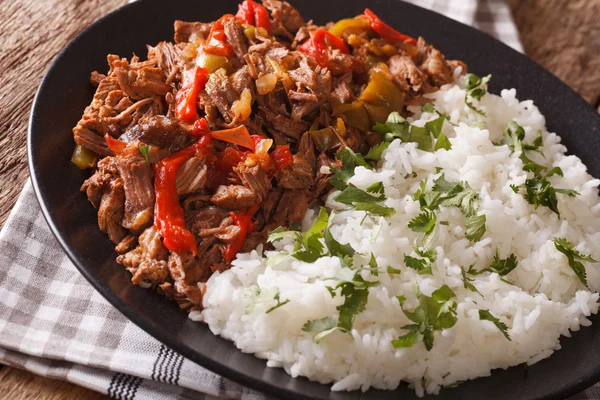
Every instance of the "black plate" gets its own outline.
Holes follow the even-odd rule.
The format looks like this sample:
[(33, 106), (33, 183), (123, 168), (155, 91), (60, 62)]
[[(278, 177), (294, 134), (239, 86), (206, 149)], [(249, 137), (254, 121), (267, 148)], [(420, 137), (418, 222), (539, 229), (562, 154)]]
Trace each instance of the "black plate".
[[(77, 170), (69, 161), (74, 147), (71, 130), (92, 98), (93, 90), (88, 76), (92, 70), (107, 71), (106, 55), (111, 53), (129, 57), (133, 53), (146, 55), (145, 45), (172, 39), (174, 19), (209, 21), (237, 10), (238, 0), (199, 1), (195, 0), (141, 0), (113, 12), (86, 29), (61, 52), (45, 76), (35, 99), (30, 119), (28, 143), (30, 170), (35, 190), (49, 225), (70, 258), (81, 272), (106, 299), (141, 328), (184, 356), (226, 377), (253, 388), (287, 399), (415, 399), (414, 392), (403, 385), (396, 392), (370, 390), (366, 393), (331, 393), (328, 386), (302, 379), (291, 379), (282, 369), (266, 368), (264, 361), (238, 351), (232, 343), (213, 335), (205, 325), (191, 322), (176, 305), (153, 292), (131, 285), (129, 273), (115, 262), (113, 245), (97, 226), (96, 213), (78, 189), (88, 173)], [(368, 6), (392, 25), (415, 37), (422, 35), (449, 57), (464, 60), (471, 71), (480, 74), (493, 73), (490, 90), (496, 93), (503, 87), (516, 87), (519, 99), (533, 99), (547, 118), (549, 130), (561, 133), (565, 145), (587, 165), (592, 175), (600, 178), (600, 119), (594, 110), (566, 85), (529, 59), (483, 33), (430, 11), (394, 0), (369, 0)], [(521, 366), (495, 372), (490, 377), (478, 379), (443, 391), (436, 399), (519, 399), (564, 398), (600, 380), (600, 318), (593, 318), (596, 323), (575, 333), (572, 339), (560, 340), (564, 348), (551, 357), (529, 368), (527, 376)], [(349, 17), (363, 12), (366, 1), (330, 0), (294, 2), (303, 15), (320, 23)]]

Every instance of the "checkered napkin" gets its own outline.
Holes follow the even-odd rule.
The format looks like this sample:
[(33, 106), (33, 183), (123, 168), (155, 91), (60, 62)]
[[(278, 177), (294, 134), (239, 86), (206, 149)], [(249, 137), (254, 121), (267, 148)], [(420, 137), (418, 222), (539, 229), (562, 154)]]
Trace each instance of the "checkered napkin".
[[(141, 330), (101, 297), (69, 261), (47, 226), (29, 182), (22, 193), (0, 235), (0, 356), (0, 363), (28, 370), (40, 375), (66, 380), (119, 399), (170, 399), (174, 398), (207, 399), (221, 398), (267, 400), (267, 396), (238, 385), (211, 372), (177, 354)], [(502, 0), (410, 0), (413, 2), (485, 31), (518, 50), (522, 49), (509, 9)], [(577, 399), (599, 399), (600, 388), (590, 388)]]

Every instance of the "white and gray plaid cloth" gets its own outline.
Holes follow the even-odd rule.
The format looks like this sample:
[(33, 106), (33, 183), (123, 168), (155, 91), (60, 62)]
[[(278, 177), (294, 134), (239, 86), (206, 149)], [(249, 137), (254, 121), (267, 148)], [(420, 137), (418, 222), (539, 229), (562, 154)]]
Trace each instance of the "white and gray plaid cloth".
[[(71, 263), (51, 233), (42, 215), (30, 183), (27, 183), (0, 235), (0, 349), (0, 363), (28, 370), (40, 375), (66, 380), (119, 399), (212, 399), (216, 398), (239, 399), (268, 399), (264, 395), (238, 385), (211, 372), (177, 354), (138, 328), (97, 293)], [(522, 47), (509, 9), (502, 0), (410, 0), (420, 6), (429, 8), (487, 32), (520, 51)], [(579, 395), (577, 399), (599, 399), (600, 388), (594, 387)]]

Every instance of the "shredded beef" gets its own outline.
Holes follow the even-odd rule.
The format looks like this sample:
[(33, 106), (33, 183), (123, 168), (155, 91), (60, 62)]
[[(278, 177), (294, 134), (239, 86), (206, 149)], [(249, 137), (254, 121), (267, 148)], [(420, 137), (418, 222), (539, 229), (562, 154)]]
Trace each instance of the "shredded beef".
[(101, 230), (107, 233), (111, 241), (118, 244), (126, 234), (126, 230), (120, 225), (124, 215), (124, 210), (125, 196), (122, 179), (118, 178), (110, 182), (105, 189), (98, 210), (98, 223)]
[(169, 277), (169, 271), (167, 267), (168, 251), (162, 243), (159, 231), (153, 226), (146, 229), (139, 237), (139, 245), (135, 249), (117, 257), (117, 261), (132, 273), (132, 282), (145, 287), (156, 286), (166, 281)]
[(154, 199), (153, 175), (152, 170), (139, 150), (139, 141), (129, 145), (125, 151), (116, 157), (118, 171), (123, 180), (123, 185), (125, 193), (125, 211), (122, 225), (126, 228), (132, 231), (139, 231), (151, 224), (153, 219)]
[(179, 20), (174, 21), (174, 41), (177, 43), (187, 42), (190, 41), (190, 36), (195, 35), (199, 38), (205, 40), (208, 36), (212, 27), (213, 23), (191, 22), (187, 22)]
[(180, 80), (180, 72), (183, 68), (183, 62), (176, 47), (171, 42), (159, 42), (156, 46), (149, 49), (149, 57), (155, 57), (157, 60), (158, 67), (162, 69), (166, 84), (170, 84), (171, 82)]
[(313, 144), (310, 133), (306, 131), (299, 142), (298, 152), (294, 155), (292, 164), (288, 167), (280, 171), (277, 176), (278, 184), (280, 187), (288, 189), (308, 189), (313, 185), (316, 159)]
[(236, 18), (227, 18), (223, 23), (224, 31), (228, 41), (231, 45), (236, 56), (241, 60), (248, 51), (248, 45), (246, 36), (244, 34), (244, 29)]
[(234, 101), (238, 99), (238, 95), (232, 83), (231, 79), (226, 76), (216, 73), (210, 75), (205, 87), (206, 93), (210, 96), (211, 102), (215, 104), (221, 114), (226, 122), (231, 122), (234, 117), (231, 107)]
[(172, 152), (179, 150), (187, 146), (190, 142), (191, 138), (188, 133), (191, 127), (177, 119), (159, 115), (154, 115), (139, 120), (137, 124), (129, 128), (120, 136), (119, 140), (129, 143), (136, 141), (140, 141), (146, 144), (157, 146)]
[(304, 24), (304, 19), (296, 9), (292, 5), (285, 1), (271, 0), (264, 0), (263, 5), (271, 11), (272, 16), (277, 24), (281, 24), (288, 32), (295, 34)]

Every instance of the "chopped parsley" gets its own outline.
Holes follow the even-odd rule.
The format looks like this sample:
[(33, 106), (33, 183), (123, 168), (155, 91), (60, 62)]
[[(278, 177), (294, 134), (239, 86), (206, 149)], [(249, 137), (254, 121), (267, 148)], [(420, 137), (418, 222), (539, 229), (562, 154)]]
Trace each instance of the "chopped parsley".
[[(399, 139), (404, 142), (416, 142), (420, 150), (431, 152), (435, 150), (432, 141), (432, 136), (437, 139), (436, 144), (440, 141), (439, 137), (444, 134), (441, 133), (444, 121), (450, 120), (448, 116), (438, 112), (438, 118), (426, 122), (423, 127), (411, 124), (397, 112), (392, 112), (388, 117), (385, 123), (379, 123), (374, 126), (373, 130), (381, 134), (385, 142), (390, 142), (396, 139)], [(429, 112), (437, 112), (433, 106), (429, 103), (423, 106), (423, 110)], [(445, 135), (440, 145), (446, 147), (450, 144)]]
[[(504, 129), (504, 135), (502, 143), (508, 145), (511, 150), (516, 152), (521, 151), (520, 159), (523, 161), (523, 169), (528, 172), (532, 172), (534, 176), (526, 179), (525, 183), (519, 186), (509, 185), (515, 193), (521, 193), (528, 203), (534, 205), (536, 210), (540, 206), (548, 207), (552, 211), (560, 217), (560, 213), (558, 209), (558, 204), (557, 193), (563, 194), (574, 197), (580, 194), (574, 190), (554, 188), (547, 179), (554, 175), (563, 176), (563, 172), (561, 168), (557, 167), (552, 168), (544, 174), (542, 173), (546, 168), (532, 160), (527, 156), (526, 151), (533, 151), (540, 152), (539, 148), (543, 146), (543, 139), (540, 131), (538, 131), (538, 135), (532, 144), (526, 144), (522, 142), (525, 136), (525, 130), (515, 121), (510, 121)], [(526, 191), (524, 193), (520, 192), (522, 188)]]
[(405, 296), (396, 296), (404, 313), (414, 323), (401, 328), (409, 332), (392, 341), (392, 345), (396, 348), (403, 348), (410, 347), (417, 343), (423, 342), (428, 351), (432, 350), (434, 339), (434, 332), (453, 327), (457, 320), (456, 303), (453, 299), (456, 295), (446, 284), (432, 293), (431, 297), (422, 294), (419, 289), (415, 287), (419, 304), (413, 312), (407, 311), (403, 306), (405, 300)]
[(356, 166), (362, 166), (372, 170), (372, 166), (364, 159), (362, 155), (354, 152), (350, 148), (346, 147), (336, 153), (336, 157), (342, 161), (342, 168), (330, 168), (330, 170), (333, 175), (328, 182), (338, 190), (344, 190), (348, 185), (347, 181), (354, 175), (354, 170)]
[[(443, 173), (440, 177), (433, 181), (434, 185), (431, 189), (426, 189), (426, 181), (422, 182), (421, 187), (414, 195), (414, 199), (419, 201), (422, 209), (433, 211), (437, 210), (440, 206), (449, 207), (454, 206), (460, 208), (466, 219), (465, 236), (470, 240), (476, 242), (480, 240), (485, 232), (485, 227), (486, 219), (485, 215), (477, 215), (479, 208), (479, 198), (477, 193), (465, 182), (448, 182)], [(432, 230), (426, 233), (425, 239), (427, 239), (427, 235), (432, 236)], [(418, 227), (414, 223), (412, 227)], [(411, 222), (416, 222), (414, 218)]]
[[(334, 287), (327, 287), (332, 297), (334, 297), (339, 293), (344, 299), (344, 303), (336, 308), (339, 312), (337, 319), (331, 316), (315, 320), (310, 320), (306, 322), (302, 328), (303, 331), (317, 333), (312, 339), (317, 343), (325, 337), (337, 330), (346, 333), (351, 331), (355, 317), (365, 310), (368, 298), (368, 292), (370, 287), (377, 286), (380, 282), (373, 282), (365, 281), (360, 274), (360, 271), (356, 271), (350, 280), (340, 282)], [(345, 269), (349, 272), (353, 272), (347, 268)]]
[(536, 210), (540, 206), (546, 206), (560, 217), (560, 213), (558, 209), (558, 204), (557, 193), (564, 194), (570, 197), (574, 197), (580, 194), (576, 191), (567, 189), (554, 188), (547, 179), (548, 178), (553, 175), (563, 176), (562, 170), (558, 167), (554, 167), (547, 172), (543, 177), (538, 172), (534, 172), (535, 176), (532, 178), (527, 178), (524, 184), (518, 186), (514, 185), (509, 185), (515, 193), (520, 193), (522, 188), (526, 190), (523, 196), (528, 203), (534, 205)]
[(584, 266), (581, 261), (583, 261), (595, 263), (596, 261), (589, 255), (582, 254), (574, 248), (573, 244), (564, 238), (554, 238), (554, 244), (557, 250), (562, 253), (567, 257), (569, 265), (581, 282), (588, 288), (586, 271)]
[(378, 144), (377, 144), (370, 148), (366, 155), (364, 157), (365, 160), (377, 161), (381, 160), (382, 155), (384, 151), (388, 148), (391, 142), (388, 142), (384, 141)]
[[(334, 199), (339, 202), (350, 206), (359, 211), (365, 211), (370, 214), (386, 217), (388, 217), (396, 213), (395, 209), (382, 205), (386, 198), (384, 194), (384, 188), (382, 183), (378, 182), (372, 185), (364, 191), (347, 182), (354, 174), (354, 169), (358, 166), (362, 166), (366, 168), (372, 169), (372, 167), (361, 154), (355, 153), (350, 148), (344, 148), (337, 153), (337, 157), (342, 161), (342, 168), (330, 168), (333, 175), (329, 182), (337, 189), (341, 191)], [(380, 146), (374, 146), (366, 156), (373, 160), (381, 156), (381, 154), (389, 144)], [(379, 194), (377, 196), (369, 193)]]
[(502, 322), (497, 318), (493, 316), (489, 310), (480, 309), (479, 312), (479, 319), (482, 320), (486, 320), (491, 322), (500, 330), (507, 340), (511, 341), (511, 339), (508, 333), (508, 327)]
[(505, 276), (513, 270), (518, 266), (518, 261), (516, 255), (512, 253), (505, 259), (500, 259), (499, 249), (496, 249), (496, 253), (490, 266), (481, 272), (487, 271), (491, 272), (495, 272), (501, 276)]
[(461, 273), (463, 282), (463, 286), (464, 288), (477, 293), (481, 295), (481, 294), (478, 290), (471, 282), (475, 281), (474, 280), (474, 279), (467, 276), (467, 273), (472, 271), (470, 268), (469, 271), (465, 271), (464, 267), (461, 266)]
[(487, 83), (491, 80), (491, 75), (486, 76), (482, 78), (474, 74), (470, 73), (464, 77), (463, 82), (466, 90), (465, 99), (465, 103), (468, 107), (482, 116), (487, 116), (484, 112), (476, 108), (473, 104), (471, 99), (475, 99), (479, 101), (487, 92)]
[(404, 258), (404, 262), (407, 267), (417, 271), (419, 275), (432, 274), (432, 263), (436, 261), (437, 257), (437, 251), (434, 249), (430, 249), (426, 247), (422, 249), (416, 246), (413, 248), (417, 257), (411, 256), (405, 254)]
[(452, 147), (451, 143), (444, 133), (440, 133), (438, 138), (437, 139), (435, 144), (434, 151), (436, 151), (440, 149), (450, 150)]
[[(312, 227), (305, 232), (289, 231), (283, 227), (279, 227), (268, 233), (268, 242), (272, 243), (285, 238), (293, 238), (295, 242), (295, 246), (291, 256), (301, 261), (308, 262), (314, 262), (319, 258), (324, 256), (324, 246), (321, 240), (323, 237), (323, 231), (327, 228), (328, 224), (329, 216), (325, 208), (321, 207), (318, 215)], [(282, 261), (290, 255), (283, 253), (279, 253), (273, 261), (270, 256), (267, 262), (270, 265), (274, 265)]]
[[(340, 193), (334, 197), (334, 200), (350, 206), (359, 211), (365, 211), (371, 214), (385, 217), (389, 217), (395, 214), (396, 210), (393, 208), (382, 205), (381, 203), (385, 201), (384, 189), (382, 184), (379, 182), (368, 188), (366, 192), (350, 184)], [(367, 192), (378, 193), (378, 197)]]
[(139, 148), (140, 153), (144, 156), (147, 166), (150, 166), (149, 156), (150, 146), (148, 145), (140, 145)]
[(262, 289), (257, 287), (253, 287), (245, 290), (243, 295), (248, 301), (245, 307), (244, 312), (246, 314), (251, 314), (257, 304), (264, 303), (272, 301), (276, 301), (277, 303), (266, 311), (267, 314), (282, 306), (286, 304), (290, 301), (289, 299), (282, 302), (280, 299), (280, 292), (277, 287)]

